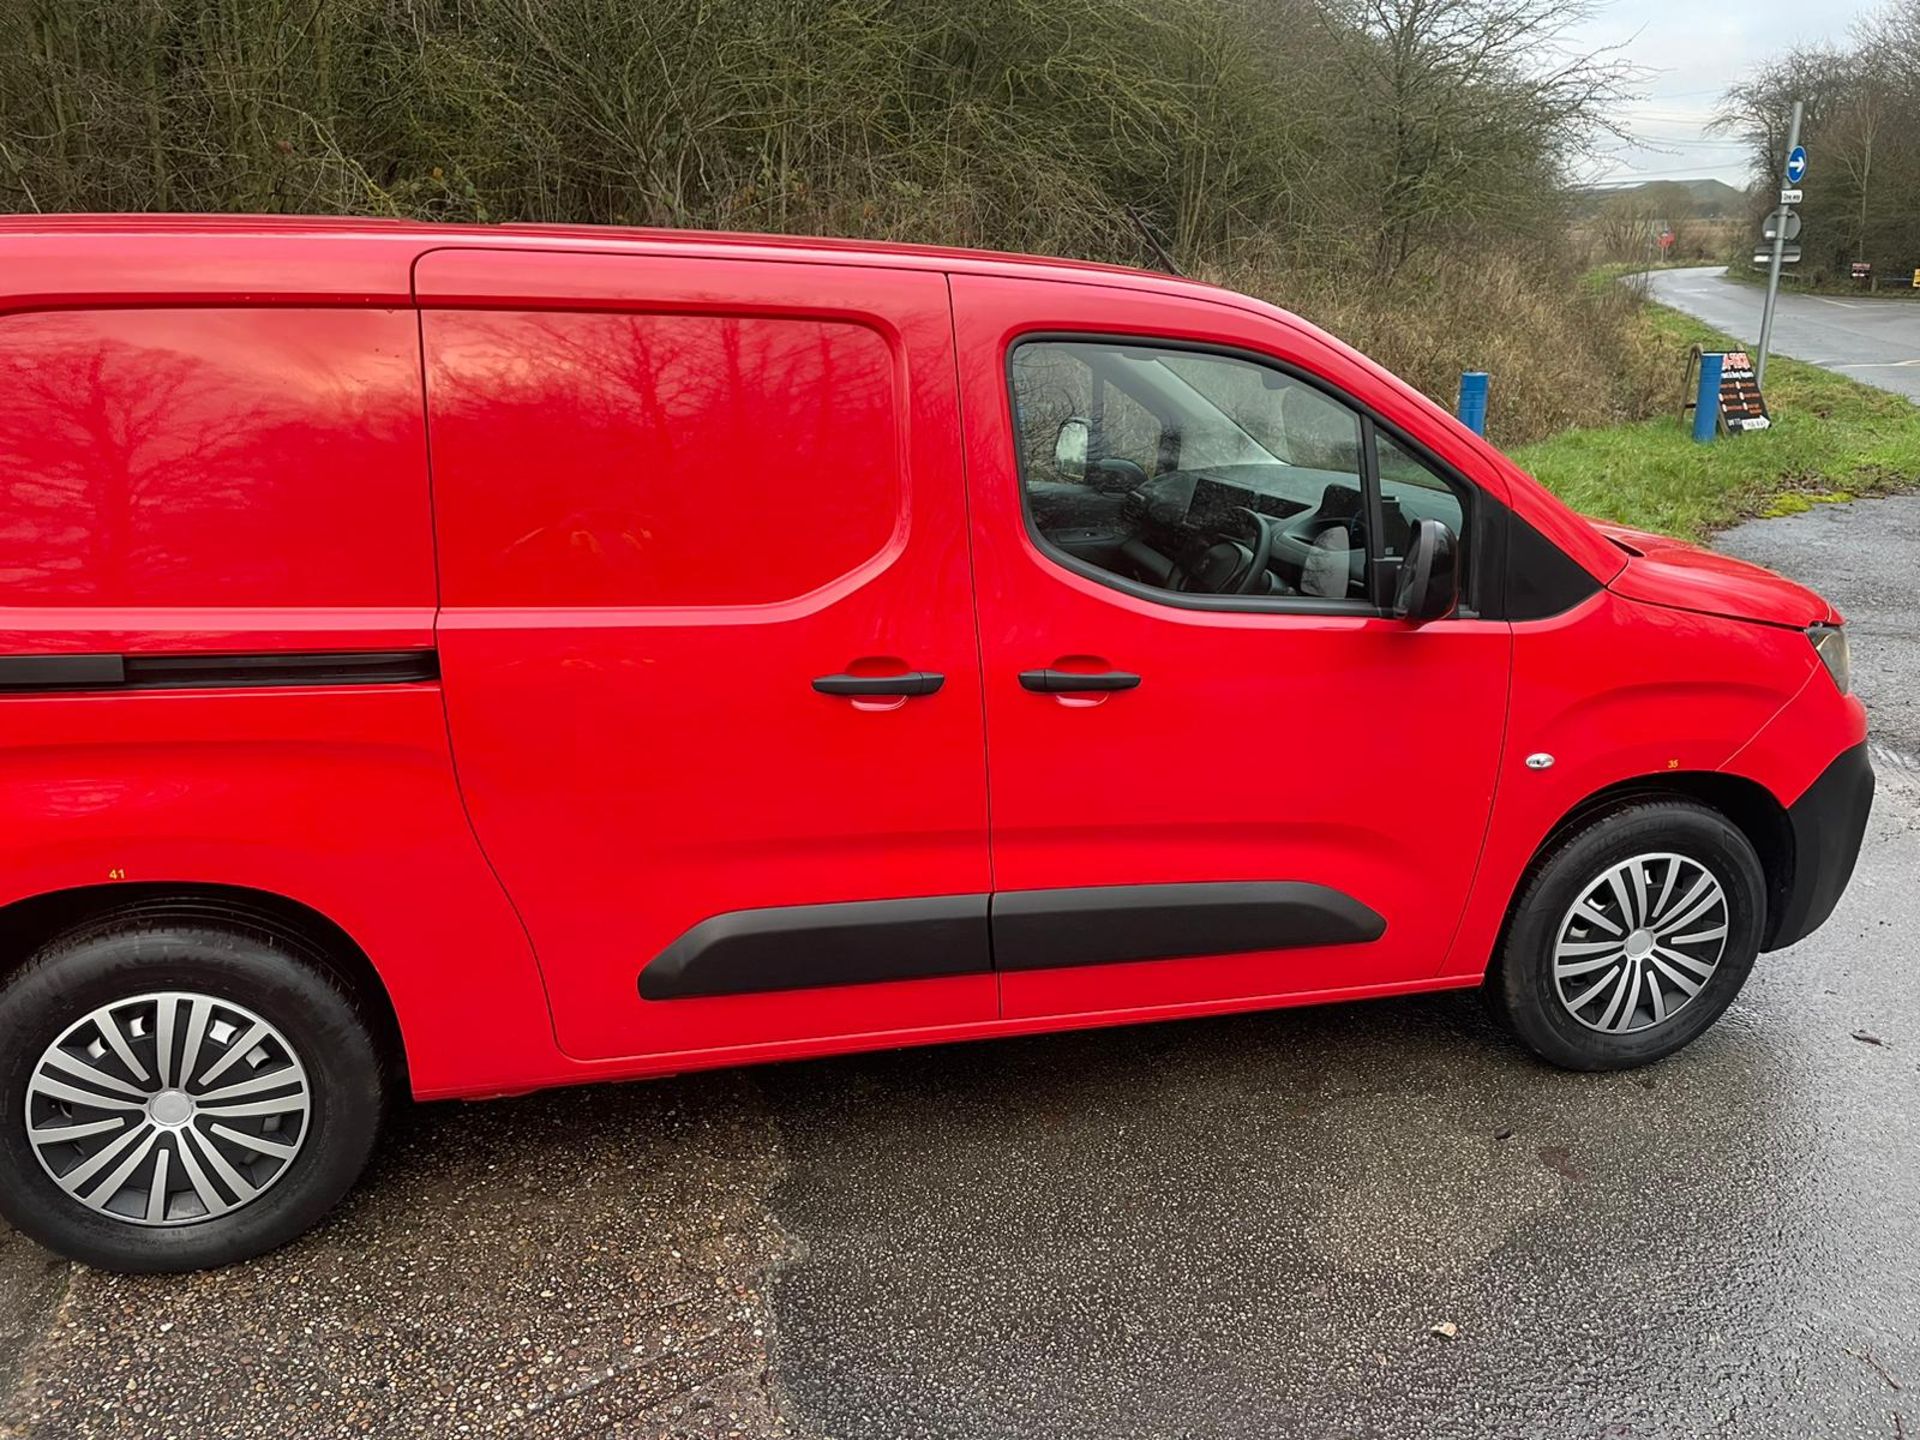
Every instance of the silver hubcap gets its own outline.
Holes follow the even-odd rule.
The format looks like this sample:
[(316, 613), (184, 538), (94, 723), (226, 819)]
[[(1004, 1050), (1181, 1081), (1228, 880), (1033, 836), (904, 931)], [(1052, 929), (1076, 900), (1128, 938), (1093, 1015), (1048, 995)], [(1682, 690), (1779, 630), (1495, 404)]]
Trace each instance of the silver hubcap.
[(1562, 919), (1554, 949), (1554, 983), (1562, 1005), (1582, 1026), (1621, 1035), (1664, 1023), (1692, 1002), (1711, 978), (1726, 948), (1730, 918), (1727, 899), (1719, 880), (1696, 860), (1672, 853), (1652, 853), (1634, 857), (1607, 870), (1588, 886)]
[(93, 1210), (134, 1225), (183, 1225), (226, 1214), (258, 1198), (287, 1171), (306, 1135), (311, 1103), (307, 1077), (298, 1055), (273, 1026), (242, 1006), (193, 992), (167, 992), (134, 997), (99, 1008), (72, 1025), (44, 1052), (27, 1087), (27, 1135), (44, 1169), (69, 1196)]

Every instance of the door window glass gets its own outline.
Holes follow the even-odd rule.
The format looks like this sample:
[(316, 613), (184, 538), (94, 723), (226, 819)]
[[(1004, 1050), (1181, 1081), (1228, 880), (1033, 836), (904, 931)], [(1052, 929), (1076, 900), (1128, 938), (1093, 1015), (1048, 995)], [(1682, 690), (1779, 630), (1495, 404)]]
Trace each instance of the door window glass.
[(1394, 559), (1404, 555), (1414, 524), (1421, 519), (1437, 519), (1446, 525), (1456, 537), (1458, 562), (1464, 574), (1467, 533), (1460, 499), (1446, 481), (1385, 434), (1376, 434), (1376, 451), (1382, 502), (1381, 553)]
[[(1366, 540), (1361, 423), (1355, 411), (1302, 380), (1238, 357), (1138, 345), (1037, 340), (1016, 348), (1011, 368), (1020, 457), (1029, 515), (1042, 538), (1072, 557), (1135, 582), (1182, 594), (1366, 600)], [(1125, 398), (1103, 402), (1102, 416), (1125, 414), (1127, 423), (1091, 425), (1087, 408), (1106, 390)], [(1059, 445), (1061, 427), (1088, 420), (1084, 461), (1078, 444)], [(1141, 443), (1149, 428), (1155, 434), (1150, 450)]]

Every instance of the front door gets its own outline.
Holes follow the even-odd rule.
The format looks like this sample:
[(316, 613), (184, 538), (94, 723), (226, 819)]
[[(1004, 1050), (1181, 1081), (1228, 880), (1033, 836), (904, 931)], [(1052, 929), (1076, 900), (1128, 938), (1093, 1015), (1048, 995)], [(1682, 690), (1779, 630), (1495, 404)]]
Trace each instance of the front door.
[(457, 771), (480, 841), (525, 921), (541, 964), (562, 1049), (581, 1059), (734, 1050), (991, 1019), (997, 1007), (988, 951), (985, 767), (948, 295), (939, 274), (680, 256), (443, 250), (418, 264), (442, 603), (438, 640)]
[(1389, 992), (1437, 977), (1464, 906), (1488, 821), (1506, 706), (1510, 627), (1470, 614), (1418, 626), (1382, 608), (1414, 522), (1438, 518), (1460, 534), (1470, 573), (1480, 492), (1411, 438), (1420, 421), (1412, 402), (1312, 333), (1231, 305), (1105, 287), (958, 276), (954, 288), (972, 497), (991, 778), (995, 950), (1007, 1018), (1236, 1005), (1300, 994)]

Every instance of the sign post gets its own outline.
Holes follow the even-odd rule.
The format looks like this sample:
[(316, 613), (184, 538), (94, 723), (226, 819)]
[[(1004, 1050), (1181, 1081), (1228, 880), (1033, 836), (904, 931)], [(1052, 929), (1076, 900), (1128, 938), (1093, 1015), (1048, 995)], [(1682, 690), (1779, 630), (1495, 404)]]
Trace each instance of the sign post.
[(1773, 234), (1767, 287), (1756, 359), (1755, 378), (1760, 385), (1764, 383), (1784, 245), (1787, 238), (1786, 207), (1802, 199), (1798, 188), (1805, 175), (1807, 160), (1805, 149), (1798, 144), (1804, 104), (1796, 99), (1792, 109), (1785, 169), (1785, 186), (1781, 191), (1779, 208), (1775, 212), (1772, 225)]

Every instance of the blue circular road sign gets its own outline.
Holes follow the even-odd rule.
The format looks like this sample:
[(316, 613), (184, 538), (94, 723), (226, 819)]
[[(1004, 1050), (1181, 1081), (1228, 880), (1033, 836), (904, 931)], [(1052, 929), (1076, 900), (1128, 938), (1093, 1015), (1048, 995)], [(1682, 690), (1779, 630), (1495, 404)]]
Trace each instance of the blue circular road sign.
[(1789, 185), (1799, 185), (1805, 175), (1807, 164), (1807, 155), (1804, 147), (1796, 145), (1790, 152), (1786, 164), (1786, 174)]

